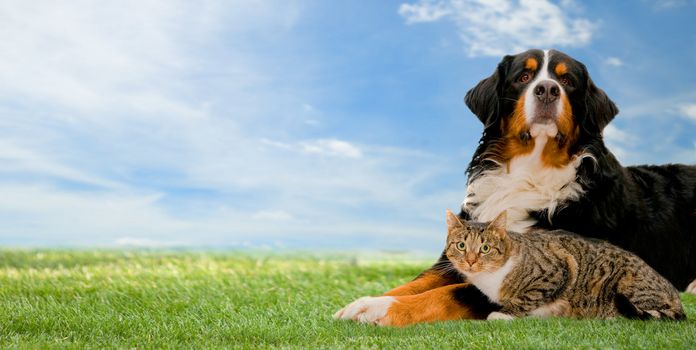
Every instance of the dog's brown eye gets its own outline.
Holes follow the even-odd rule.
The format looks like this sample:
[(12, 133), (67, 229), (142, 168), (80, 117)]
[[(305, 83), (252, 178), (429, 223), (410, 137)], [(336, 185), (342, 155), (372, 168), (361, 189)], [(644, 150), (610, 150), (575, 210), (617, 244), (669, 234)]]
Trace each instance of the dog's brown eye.
[(518, 78), (518, 82), (525, 83), (527, 83), (531, 78), (531, 74), (527, 72), (523, 72)]
[(571, 86), (572, 88), (572, 81), (566, 77), (562, 77), (564, 78), (560, 78), (559, 81), (562, 85), (567, 86)]

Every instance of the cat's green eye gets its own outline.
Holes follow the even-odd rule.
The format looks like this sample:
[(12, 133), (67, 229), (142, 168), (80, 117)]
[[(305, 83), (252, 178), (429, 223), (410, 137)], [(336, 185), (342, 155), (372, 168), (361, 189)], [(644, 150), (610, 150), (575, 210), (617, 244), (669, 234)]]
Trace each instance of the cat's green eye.
[(481, 253), (486, 254), (490, 252), (491, 248), (488, 244), (485, 243), (481, 245), (480, 250)]
[(464, 251), (466, 248), (465, 242), (459, 242), (456, 244), (456, 248), (461, 251)]

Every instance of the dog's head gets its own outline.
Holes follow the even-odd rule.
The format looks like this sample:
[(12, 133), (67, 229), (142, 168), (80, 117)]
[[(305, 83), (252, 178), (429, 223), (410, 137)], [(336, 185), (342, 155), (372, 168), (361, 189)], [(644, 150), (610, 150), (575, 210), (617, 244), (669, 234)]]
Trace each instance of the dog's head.
[(491, 76), (483, 80), (466, 94), (465, 101), (467, 105), (485, 126), (486, 133), (502, 140), (505, 147), (496, 155), (498, 161), (506, 161), (519, 154), (531, 152), (532, 142), (539, 132), (554, 139), (558, 154), (550, 158), (550, 165), (560, 166), (570, 158), (569, 154), (582, 135), (600, 138), (603, 128), (618, 114), (618, 109), (605, 93), (594, 84), (583, 64), (563, 53), (553, 50), (530, 50), (517, 55), (505, 56)]

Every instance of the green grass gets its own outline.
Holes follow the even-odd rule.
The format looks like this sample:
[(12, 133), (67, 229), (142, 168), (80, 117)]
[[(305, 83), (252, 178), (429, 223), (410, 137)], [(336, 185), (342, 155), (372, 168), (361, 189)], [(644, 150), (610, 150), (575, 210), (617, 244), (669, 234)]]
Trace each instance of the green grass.
[(345, 304), (360, 296), (377, 294), (409, 280), (427, 266), (428, 262), (363, 261), (349, 258), (310, 258), (297, 255), (264, 257), (229, 253), (221, 254), (190, 253), (50, 251), (0, 251), (0, 348), (192, 348), (514, 348), (696, 348), (696, 296), (682, 295), (690, 320), (683, 322), (648, 322), (624, 320), (596, 321), (526, 319), (509, 322), (460, 321), (418, 325), (405, 328), (382, 328), (332, 320), (330, 315)]

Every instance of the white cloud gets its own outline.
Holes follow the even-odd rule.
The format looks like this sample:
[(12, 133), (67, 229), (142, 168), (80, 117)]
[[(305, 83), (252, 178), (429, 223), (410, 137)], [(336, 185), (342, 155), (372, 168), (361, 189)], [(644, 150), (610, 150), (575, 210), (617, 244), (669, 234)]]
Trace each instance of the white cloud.
[(324, 139), (308, 140), (292, 143), (271, 140), (263, 138), (259, 141), (265, 145), (271, 146), (275, 148), (287, 150), (298, 151), (310, 155), (320, 155), (353, 158), (361, 158), (363, 154), (362, 150), (357, 146), (347, 141), (335, 139)]
[(625, 162), (633, 160), (636, 158), (636, 154), (630, 151), (630, 150), (635, 148), (635, 138), (628, 132), (618, 127), (614, 124), (608, 124), (603, 131), (603, 137), (610, 151), (617, 157), (620, 162)]
[(441, 2), (429, 1), (422, 1), (421, 3), (415, 4), (401, 4), (398, 11), (400, 15), (406, 18), (407, 25), (408, 24), (436, 21), (445, 16), (450, 14), (451, 10)]
[[(646, 94), (636, 99), (635, 103), (620, 105), (620, 116), (624, 118), (671, 118), (677, 116), (685, 117), (688, 112), (690, 104), (691, 105), (696, 103), (690, 102), (696, 100), (696, 91), (687, 90), (680, 93), (671, 94), (667, 96), (657, 96), (654, 94)], [(625, 89), (632, 88), (629, 86), (625, 87)]]
[(40, 174), (44, 176), (58, 178), (64, 180), (101, 187), (110, 188), (124, 188), (123, 184), (96, 176), (63, 164), (49, 156), (44, 154), (39, 154), (37, 150), (33, 150), (19, 145), (19, 141), (14, 141), (8, 140), (0, 140), (0, 174), (10, 175), (13, 174), (28, 174), (26, 173)]
[(294, 219), (293, 215), (286, 211), (282, 210), (262, 210), (257, 212), (252, 215), (252, 219), (257, 220), (285, 221)]
[[(144, 80), (164, 72), (175, 72), (190, 63), (176, 42), (197, 37), (208, 28), (204, 25), (212, 15), (210, 3), (187, 7), (162, 1), (133, 1), (107, 5), (81, 1), (67, 2), (35, 1), (18, 3), (0, 8), (4, 31), (0, 31), (0, 50), (5, 53), (0, 59), (0, 79), (14, 82), (11, 87), (3, 84), (0, 94), (9, 94), (68, 108), (96, 112), (125, 103), (129, 107), (147, 106), (151, 99), (163, 99), (157, 88), (162, 79)], [(101, 113), (87, 113), (83, 117), (96, 117)], [(184, 21), (179, 25), (172, 25), (172, 21)], [(30, 53), (41, 53), (34, 57)]]
[(610, 57), (605, 60), (605, 64), (616, 67), (619, 67), (623, 65), (624, 64), (622, 60), (616, 57)]
[(571, 47), (580, 47), (589, 43), (596, 28), (597, 24), (588, 19), (575, 16), (576, 6), (573, 2), (563, 1), (559, 4), (546, 0), (497, 0), (493, 1), (473, 0), (422, 0), (414, 4), (402, 4), (398, 11), (408, 23), (430, 22), (448, 18), (458, 26), (459, 34), (471, 56), (498, 56), (523, 51), (530, 48)]
[[(449, 199), (455, 207), (461, 192), (431, 190), (426, 197), (418, 190), (450, 166), (433, 155), (367, 144), (320, 134), (315, 126), (310, 137), (306, 129), (322, 112), (305, 101), (321, 101), (325, 87), (307, 86), (307, 78), (292, 80), (292, 75), (312, 76), (313, 58), (303, 54), (279, 64), (272, 53), (254, 54), (253, 48), (259, 37), (275, 42), (286, 42), (300, 14), (293, 2), (264, 3), (207, 1), (193, 5), (182, 1), (120, 2), (106, 5), (80, 0), (59, 2), (25, 2), (0, 8), (0, 52), (0, 80), (14, 83), (0, 85), (0, 213), (0, 242), (16, 241), (33, 243), (54, 242), (75, 245), (110, 244), (155, 245), (161, 242), (211, 243), (308, 236), (326, 237), (328, 232), (349, 237), (387, 236), (422, 237), (432, 233), (431, 209), (440, 207)], [(390, 219), (360, 212), (365, 208), (390, 212)], [(200, 197), (185, 195), (189, 192), (206, 193)]]
[(357, 146), (345, 141), (333, 139), (322, 139), (303, 143), (302, 144), (303, 150), (307, 153), (320, 154), (324, 155), (345, 157), (352, 158), (358, 158), (362, 157), (362, 151)]
[(677, 8), (682, 7), (688, 4), (688, 0), (649, 0), (649, 2), (652, 2), (653, 6), (654, 9), (659, 11), (662, 10), (669, 10)]
[(686, 103), (688, 104), (684, 104), (679, 107), (679, 112), (684, 116), (694, 121), (696, 121), (696, 103)]
[(190, 224), (167, 213), (156, 205), (163, 195), (156, 193), (134, 193), (123, 190), (90, 192), (62, 190), (51, 186), (32, 184), (1, 184), (0, 189), (4, 195), (0, 197), (0, 213), (6, 216), (0, 232), (1, 237), (23, 236), (28, 237), (41, 237), (46, 242), (68, 244), (79, 244), (84, 241), (90, 244), (111, 242), (112, 238), (128, 235), (139, 235), (148, 234), (162, 238), (181, 234), (191, 228)]
[(278, 141), (270, 140), (266, 138), (262, 138), (259, 140), (261, 144), (271, 146), (277, 148), (283, 149), (287, 149), (287, 150), (295, 148), (295, 146), (291, 144), (283, 142)]
[(630, 134), (625, 131), (620, 129), (613, 124), (608, 124), (603, 131), (603, 135), (605, 139), (609, 142), (624, 143), (630, 143), (634, 141), (634, 138)]
[[(644, 102), (630, 105), (622, 110), (617, 119), (604, 129), (604, 138), (610, 151), (614, 153), (621, 162), (626, 165), (651, 163), (655, 164), (670, 163), (693, 163), (696, 156), (692, 144), (685, 145), (680, 139), (693, 139), (689, 133), (688, 126), (689, 121), (696, 121), (696, 104), (685, 102), (693, 99), (692, 93), (682, 95), (672, 96), (665, 98), (646, 98)], [(649, 123), (645, 120), (641, 121), (642, 118), (650, 118)]]

